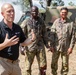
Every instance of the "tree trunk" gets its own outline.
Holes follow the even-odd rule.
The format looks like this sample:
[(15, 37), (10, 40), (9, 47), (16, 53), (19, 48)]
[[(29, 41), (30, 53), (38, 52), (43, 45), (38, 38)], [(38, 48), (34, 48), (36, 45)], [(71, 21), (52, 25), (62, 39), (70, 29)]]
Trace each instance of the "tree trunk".
[(30, 6), (31, 8), (32, 6), (32, 0), (29, 0)]
[(52, 0), (47, 0), (47, 6), (50, 6)]

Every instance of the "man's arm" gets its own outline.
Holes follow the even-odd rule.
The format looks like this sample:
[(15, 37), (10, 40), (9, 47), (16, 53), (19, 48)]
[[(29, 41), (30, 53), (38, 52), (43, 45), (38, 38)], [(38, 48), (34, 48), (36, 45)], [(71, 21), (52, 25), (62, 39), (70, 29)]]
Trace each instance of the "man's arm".
[(51, 33), (50, 37), (51, 35), (50, 40), (50, 44), (51, 48), (50, 51), (53, 52), (54, 52), (55, 47), (54, 49), (55, 44), (56, 32), (56, 20), (55, 20), (51, 28), (51, 32), (49, 33)]
[(55, 38), (56, 34), (56, 22), (57, 24), (56, 20), (55, 20), (51, 28), (51, 33), (50, 31), (51, 35), (50, 46), (51, 44), (52, 48), (55, 42), (55, 40), (56, 36)]
[(72, 50), (75, 44), (75, 27), (73, 23), (73, 21), (71, 25), (72, 28), (70, 38), (71, 36), (70, 48), (72, 48)]
[(21, 46), (27, 46), (31, 44), (36, 38), (36, 37), (34, 33), (33, 29), (31, 30), (32, 38), (27, 38), (22, 44), (21, 42)]
[(42, 33), (43, 40), (46, 47), (46, 48), (50, 48), (50, 47), (48, 43), (48, 37), (46, 27), (44, 23), (44, 21), (41, 22), (43, 22)]
[[(27, 38), (26, 39), (22, 44), (21, 42), (20, 48), (21, 54), (24, 55), (25, 55), (25, 52), (24, 52), (26, 48), (25, 46), (27, 46), (33, 42), (32, 38), (30, 37), (28, 37), (29, 32), (27, 31), (29, 31), (28, 24), (29, 22), (30, 24), (30, 19), (27, 19), (23, 21), (21, 25), (20, 25), (25, 35), (23, 35)], [(31, 30), (31, 33), (33, 33), (32, 27), (30, 30)]]
[(25, 19), (21, 24), (20, 26), (22, 29), (25, 35), (27, 34), (27, 25), (28, 19)]
[(67, 54), (71, 54), (75, 44), (75, 26), (73, 25), (73, 21), (71, 24), (71, 29), (70, 27), (71, 31), (70, 29), (71, 32), (70, 39), (71, 37), (70, 46), (68, 50)]

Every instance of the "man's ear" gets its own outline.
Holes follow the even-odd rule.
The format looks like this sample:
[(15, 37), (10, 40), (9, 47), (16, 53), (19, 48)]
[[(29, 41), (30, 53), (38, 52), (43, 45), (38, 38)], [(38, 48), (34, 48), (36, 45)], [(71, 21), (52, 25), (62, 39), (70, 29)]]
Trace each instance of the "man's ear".
[(3, 12), (1, 12), (2, 17), (3, 16)]

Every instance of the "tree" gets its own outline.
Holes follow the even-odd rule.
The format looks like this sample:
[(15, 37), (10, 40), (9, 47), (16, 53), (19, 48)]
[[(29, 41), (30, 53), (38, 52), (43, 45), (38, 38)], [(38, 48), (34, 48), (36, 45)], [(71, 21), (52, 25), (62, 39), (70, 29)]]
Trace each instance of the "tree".
[(31, 8), (32, 6), (32, 0), (28, 0), (30, 5)]
[(47, 6), (50, 6), (51, 5), (51, 1), (53, 0), (47, 0)]
[(25, 11), (25, 10), (30, 8), (30, 1), (32, 0), (18, 0), (20, 3), (22, 7), (22, 10)]
[(52, 0), (51, 5), (52, 6), (64, 6), (64, 1), (60, 0)]
[(69, 2), (68, 5), (70, 6), (74, 6), (76, 5), (72, 2)]

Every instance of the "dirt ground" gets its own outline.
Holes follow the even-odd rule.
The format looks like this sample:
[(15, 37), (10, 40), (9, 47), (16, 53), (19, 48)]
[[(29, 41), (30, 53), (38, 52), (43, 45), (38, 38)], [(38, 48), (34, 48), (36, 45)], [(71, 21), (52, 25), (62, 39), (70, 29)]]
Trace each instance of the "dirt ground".
[[(76, 75), (76, 44), (75, 46), (73, 52), (70, 56), (69, 61), (69, 71), (68, 75)], [(48, 75), (52, 75), (51, 72), (51, 59), (52, 53), (51, 52), (47, 52), (47, 48), (46, 50), (47, 60), (47, 72), (46, 70), (47, 74)], [(19, 60), (20, 58), (20, 63), (19, 63), (21, 68), (22, 74), (23, 75), (25, 75), (25, 56), (24, 56), (20, 54)], [(38, 66), (36, 58), (35, 57), (32, 67), (32, 75), (38, 75), (39, 69), (38, 71)], [(58, 70), (58, 75), (60, 75), (61, 65), (61, 58), (59, 58), (58, 65), (59, 65)]]

